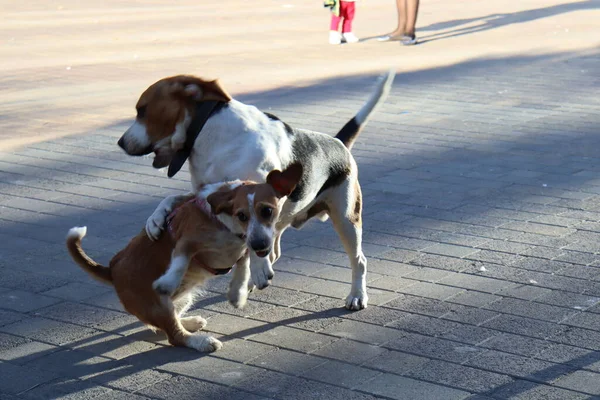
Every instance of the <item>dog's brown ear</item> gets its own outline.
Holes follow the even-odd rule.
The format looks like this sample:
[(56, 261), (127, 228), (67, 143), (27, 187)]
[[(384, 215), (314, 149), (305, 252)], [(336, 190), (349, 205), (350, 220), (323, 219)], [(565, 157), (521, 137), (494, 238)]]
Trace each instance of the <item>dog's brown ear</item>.
[(232, 190), (225, 191), (218, 191), (211, 194), (207, 197), (207, 202), (210, 204), (212, 212), (216, 215), (223, 213), (231, 215), (233, 214), (233, 199), (234, 195)]
[(175, 77), (171, 87), (172, 92), (197, 101), (206, 101), (213, 100), (225, 102), (229, 102), (231, 100), (231, 96), (227, 93), (218, 80), (208, 81), (192, 76), (183, 75)]
[(282, 172), (278, 170), (274, 170), (269, 173), (267, 177), (267, 183), (273, 187), (279, 197), (289, 196), (293, 191), (301, 180), (303, 172), (303, 166), (299, 163), (294, 163), (289, 166)]

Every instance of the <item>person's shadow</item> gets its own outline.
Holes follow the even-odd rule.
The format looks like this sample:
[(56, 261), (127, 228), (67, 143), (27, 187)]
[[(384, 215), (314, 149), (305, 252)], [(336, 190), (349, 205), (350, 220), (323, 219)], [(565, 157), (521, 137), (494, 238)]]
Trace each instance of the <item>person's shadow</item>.
[[(507, 14), (492, 14), (480, 17), (463, 19), (459, 19), (436, 23), (423, 27), (417, 27), (417, 32), (438, 31), (444, 31), (425, 36), (418, 35), (420, 44), (436, 40), (443, 39), (481, 32), (509, 25), (528, 22), (557, 15), (580, 10), (600, 9), (600, 0), (585, 0), (579, 2), (556, 5), (547, 7), (528, 10)], [(362, 39), (361, 41), (367, 41), (376, 39), (382, 35)], [(480, 21), (479, 25), (462, 27), (461, 26), (475, 23)]]

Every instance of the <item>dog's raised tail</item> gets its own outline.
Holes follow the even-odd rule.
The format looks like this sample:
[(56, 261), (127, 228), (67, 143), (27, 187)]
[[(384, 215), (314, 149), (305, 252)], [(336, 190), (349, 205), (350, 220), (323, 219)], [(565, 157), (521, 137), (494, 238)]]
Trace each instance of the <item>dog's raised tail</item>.
[(380, 78), (372, 95), (355, 116), (349, 121), (348, 121), (335, 137), (341, 141), (349, 149), (351, 149), (354, 142), (361, 130), (366, 124), (370, 116), (380, 104), (384, 102), (388, 95), (395, 77), (395, 70), (390, 70)]
[(104, 283), (112, 284), (112, 278), (110, 269), (97, 263), (88, 256), (81, 247), (81, 242), (87, 231), (87, 227), (74, 227), (69, 230), (66, 239), (66, 245), (69, 252), (74, 261), (83, 269), (96, 279)]

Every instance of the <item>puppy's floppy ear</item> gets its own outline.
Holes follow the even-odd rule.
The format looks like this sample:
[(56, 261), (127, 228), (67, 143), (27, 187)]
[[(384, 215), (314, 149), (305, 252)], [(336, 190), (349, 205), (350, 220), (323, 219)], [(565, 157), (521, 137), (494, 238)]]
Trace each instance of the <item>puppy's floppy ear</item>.
[(200, 100), (215, 100), (219, 101), (228, 102), (232, 99), (228, 92), (224, 89), (218, 79), (205, 83), (202, 87), (203, 89), (203, 96)]
[(229, 102), (232, 98), (222, 86), (218, 80), (208, 81), (194, 76), (184, 75), (174, 77), (174, 82), (170, 88), (172, 92), (180, 95), (186, 98), (190, 98), (196, 101), (206, 101), (213, 100), (225, 102)]
[(231, 215), (233, 214), (233, 202), (234, 194), (232, 190), (218, 191), (211, 194), (207, 197), (207, 202), (210, 204), (212, 212), (216, 215), (223, 213)]
[(294, 163), (289, 166), (282, 172), (278, 170), (274, 170), (269, 173), (266, 180), (269, 185), (271, 185), (279, 197), (289, 196), (293, 191), (301, 180), (303, 172), (303, 166), (299, 163)]

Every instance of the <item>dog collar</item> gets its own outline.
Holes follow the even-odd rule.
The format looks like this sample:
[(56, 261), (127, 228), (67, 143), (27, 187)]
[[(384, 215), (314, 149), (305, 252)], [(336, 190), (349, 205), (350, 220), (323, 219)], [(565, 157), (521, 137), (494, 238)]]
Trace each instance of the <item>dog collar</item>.
[[(205, 214), (209, 216), (214, 223), (221, 229), (226, 230), (231, 232), (228, 227), (219, 220), (214, 213), (210, 211), (207, 201), (203, 198), (195, 197), (186, 203), (192, 203), (202, 210)], [(194, 257), (193, 259), (204, 269), (214, 275), (224, 275), (229, 273), (234, 268), (232, 267), (221, 269), (214, 269), (204, 264), (201, 260)], [(166, 222), (167, 228), (172, 237), (175, 237), (171, 223), (182, 204), (174, 209), (167, 217)], [(244, 240), (246, 239), (246, 235), (242, 234), (235, 234), (239, 239)]]
[(168, 169), (168, 177), (171, 178), (180, 170), (185, 162), (189, 157), (193, 148), (195, 141), (208, 119), (217, 108), (221, 108), (225, 103), (225, 102), (213, 100), (205, 101), (196, 102), (195, 109), (195, 115), (186, 131), (186, 140), (183, 148), (177, 151), (173, 157)]

